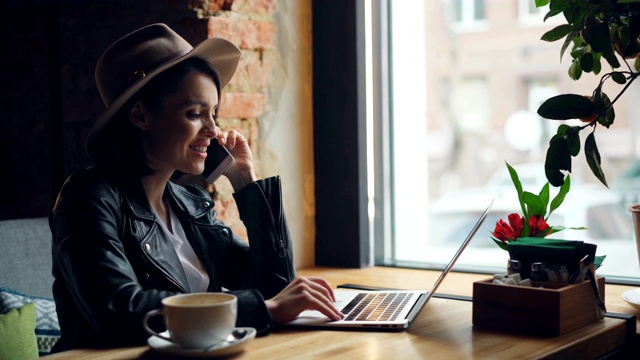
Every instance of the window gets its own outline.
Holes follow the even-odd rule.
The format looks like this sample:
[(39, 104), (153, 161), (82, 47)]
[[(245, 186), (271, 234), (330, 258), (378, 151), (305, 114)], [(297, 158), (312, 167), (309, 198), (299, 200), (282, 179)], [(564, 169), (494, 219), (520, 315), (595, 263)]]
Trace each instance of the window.
[(552, 17), (544, 21), (544, 16), (548, 13), (549, 9), (548, 5), (540, 8), (536, 7), (534, 0), (518, 0), (518, 19), (523, 25), (532, 26), (545, 26), (545, 24), (555, 24), (562, 23), (562, 17)]
[[(541, 102), (558, 93), (591, 93), (600, 77), (585, 73), (580, 81), (573, 82), (567, 77), (568, 57), (559, 62), (560, 44), (541, 42), (540, 36), (555, 25), (540, 22), (538, 27), (521, 27), (516, 17), (522, 18), (524, 4), (533, 4), (533, 0), (500, 2), (498, 6), (485, 6), (483, 1), (451, 0), (447, 1), (391, 0), (387, 2), (388, 18), (389, 68), (381, 73), (389, 73), (389, 155), (390, 183), (388, 196), (375, 198), (389, 214), (389, 239), (379, 238), (385, 232), (375, 231), (376, 263), (381, 264), (422, 267), (442, 267), (448, 261), (491, 199), (496, 199), (493, 211), (458, 262), (458, 269), (491, 273), (504, 271), (508, 255), (489, 238), (497, 220), (513, 212), (520, 212), (516, 195), (504, 163), (509, 162), (518, 170), (525, 190), (538, 192), (546, 180), (543, 167), (548, 141), (559, 124), (540, 118), (536, 111)], [(640, 109), (629, 104), (629, 96), (625, 96), (616, 105), (616, 122), (612, 128), (597, 134), (607, 178), (611, 185), (610, 190), (600, 184), (588, 169), (582, 153), (573, 161), (572, 188), (563, 205), (551, 217), (549, 224), (571, 227), (588, 226), (588, 231), (566, 230), (553, 235), (557, 238), (582, 240), (598, 245), (598, 255), (608, 256), (599, 272), (610, 280), (637, 281), (640, 273), (632, 222), (628, 207), (640, 191), (640, 180), (635, 169), (637, 131), (628, 121), (640, 116)], [(460, 23), (476, 22), (491, 18), (491, 24), (481, 33), (456, 31)], [(455, 22), (433, 21), (434, 17), (445, 19), (452, 8)], [(526, 7), (526, 14), (539, 13), (535, 8)]]
[(485, 18), (484, 0), (453, 0), (452, 4), (454, 20), (457, 23), (471, 23), (484, 20)]

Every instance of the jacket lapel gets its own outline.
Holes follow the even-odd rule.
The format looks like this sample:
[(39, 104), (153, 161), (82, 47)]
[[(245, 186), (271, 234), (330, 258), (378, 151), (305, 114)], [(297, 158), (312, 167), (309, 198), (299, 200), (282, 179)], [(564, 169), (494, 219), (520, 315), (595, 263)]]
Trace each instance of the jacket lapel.
[(131, 183), (126, 187), (125, 199), (131, 212), (132, 226), (132, 234), (135, 234), (142, 251), (147, 257), (147, 259), (161, 271), (169, 281), (173, 283), (183, 292), (189, 292), (190, 288), (182, 265), (175, 250), (172, 240), (169, 233), (165, 231), (153, 211), (144, 192), (141, 182)]

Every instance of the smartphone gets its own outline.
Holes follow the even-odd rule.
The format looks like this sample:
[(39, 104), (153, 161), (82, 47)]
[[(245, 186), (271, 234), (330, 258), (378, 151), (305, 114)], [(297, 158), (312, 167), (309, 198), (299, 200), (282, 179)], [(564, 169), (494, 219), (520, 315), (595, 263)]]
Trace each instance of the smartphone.
[(218, 144), (214, 139), (208, 147), (207, 150), (207, 157), (205, 160), (204, 170), (202, 174), (208, 183), (211, 184), (215, 182), (230, 165), (234, 162), (234, 158), (224, 146)]

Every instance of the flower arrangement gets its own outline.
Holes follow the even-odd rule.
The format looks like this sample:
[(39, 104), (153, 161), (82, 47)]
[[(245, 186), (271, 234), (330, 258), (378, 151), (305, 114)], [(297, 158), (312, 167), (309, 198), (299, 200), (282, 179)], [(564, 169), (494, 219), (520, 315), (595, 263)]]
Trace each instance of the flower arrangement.
[[(541, 190), (537, 195), (533, 193), (523, 190), (522, 184), (516, 171), (511, 165), (505, 162), (518, 195), (519, 202), (522, 210), (522, 215), (515, 213), (509, 214), (506, 222), (502, 219), (497, 222), (495, 229), (492, 234), (492, 238), (503, 250), (507, 250), (507, 243), (516, 241), (520, 238), (531, 237), (542, 238), (554, 233), (567, 229), (562, 226), (550, 226), (547, 221), (552, 212), (559, 208), (563, 202), (570, 189), (571, 183), (569, 174), (564, 180), (564, 183), (560, 186), (558, 194), (551, 201), (550, 196), (550, 187), (549, 182), (545, 183)], [(587, 229), (583, 227), (573, 227), (568, 229), (580, 230)]]

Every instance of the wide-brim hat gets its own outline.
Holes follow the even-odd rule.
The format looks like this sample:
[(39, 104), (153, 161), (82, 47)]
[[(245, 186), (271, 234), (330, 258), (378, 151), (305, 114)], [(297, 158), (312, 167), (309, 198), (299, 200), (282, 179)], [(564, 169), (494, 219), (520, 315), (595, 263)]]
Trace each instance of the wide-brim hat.
[(165, 24), (158, 23), (146, 26), (126, 35), (111, 45), (103, 54), (96, 65), (95, 74), (95, 80), (101, 97), (107, 109), (102, 113), (89, 132), (86, 143), (86, 148), (89, 153), (104, 128), (112, 118), (132, 96), (153, 78), (167, 69), (185, 60), (196, 57), (206, 60), (218, 76), (221, 90), (227, 85), (236, 71), (241, 54), (240, 50), (233, 44), (225, 39), (217, 38), (210, 38), (198, 44), (195, 48), (188, 42)]

